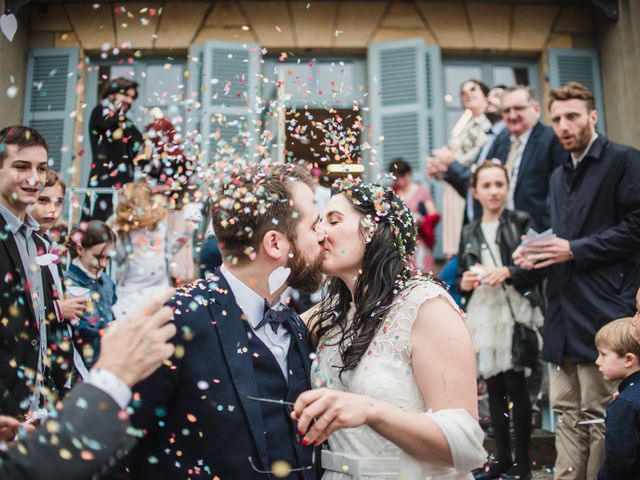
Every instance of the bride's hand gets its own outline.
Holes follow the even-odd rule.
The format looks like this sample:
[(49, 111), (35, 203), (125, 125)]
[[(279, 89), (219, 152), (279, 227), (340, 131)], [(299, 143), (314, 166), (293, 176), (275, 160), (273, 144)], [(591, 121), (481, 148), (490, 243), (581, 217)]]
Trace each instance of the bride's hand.
[(368, 397), (324, 388), (304, 392), (297, 398), (291, 414), (291, 418), (298, 421), (298, 433), (303, 436), (302, 445), (318, 445), (322, 443), (334, 432), (339, 429), (357, 427), (367, 423), (369, 413), (374, 404), (374, 400)]

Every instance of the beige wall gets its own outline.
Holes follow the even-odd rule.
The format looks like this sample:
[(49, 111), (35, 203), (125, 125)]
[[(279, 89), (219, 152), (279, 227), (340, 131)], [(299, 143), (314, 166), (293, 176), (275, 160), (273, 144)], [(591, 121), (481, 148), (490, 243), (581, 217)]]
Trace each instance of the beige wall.
[[(26, 62), (28, 51), (28, 32), (23, 9), (18, 16), (18, 28), (12, 43), (0, 32), (0, 128), (16, 124), (21, 124), (23, 119), (24, 90), (25, 86)], [(18, 87), (18, 93), (11, 99), (6, 91), (12, 84)], [(4, 12), (4, 0), (0, 0), (0, 12)], [(13, 75), (14, 83), (10, 82)]]
[(605, 116), (608, 137), (615, 141), (640, 148), (640, 102), (637, 85), (640, 74), (640, 2), (636, 0), (620, 0), (620, 18), (617, 24), (602, 16), (597, 21), (599, 45), (599, 57), (602, 76)]
[[(317, 0), (311, 3), (304, 0), (222, 0), (214, 3), (188, 1), (174, 2), (127, 2), (127, 11), (117, 13), (110, 3), (102, 3), (99, 9), (92, 8), (92, 3), (61, 2), (29, 5), (21, 11), (30, 13), (28, 27), (22, 22), (12, 45), (0, 38), (0, 110), (3, 122), (21, 120), (27, 48), (80, 45), (82, 51), (96, 53), (103, 44), (123, 46), (149, 54), (184, 54), (189, 46), (210, 39), (256, 42), (273, 54), (283, 51), (345, 54), (350, 53), (364, 54), (369, 43), (421, 36), (428, 43), (437, 43), (445, 54), (534, 56), (539, 59), (543, 103), (547, 103), (548, 90), (546, 48), (599, 48), (608, 134), (612, 139), (637, 146), (640, 142), (640, 120), (633, 87), (640, 71), (640, 0), (620, 0), (620, 20), (616, 23), (607, 19), (602, 12), (590, 5), (539, 3), (533, 0), (507, 1), (484, 1), (438, 0), (409, 2), (386, 0), (356, 1)], [(9, 80), (6, 72), (13, 73), (20, 90), (18, 96), (10, 101), (5, 94)], [(151, 16), (149, 8), (163, 6), (162, 15)]]

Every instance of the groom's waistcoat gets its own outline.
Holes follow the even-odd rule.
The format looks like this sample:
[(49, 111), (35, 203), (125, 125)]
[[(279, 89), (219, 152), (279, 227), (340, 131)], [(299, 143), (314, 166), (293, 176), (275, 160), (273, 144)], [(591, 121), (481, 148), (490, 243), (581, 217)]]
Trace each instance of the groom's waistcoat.
[[(299, 394), (310, 388), (299, 349), (293, 338), (291, 340), (287, 357), (287, 380), (274, 356), (268, 348), (252, 331), (248, 322), (244, 322), (248, 338), (248, 344), (254, 368), (258, 392), (261, 398), (294, 402)], [(264, 423), (269, 465), (262, 465), (263, 469), (270, 470), (274, 462), (284, 461), (292, 468), (296, 468), (311, 465), (312, 457), (312, 448), (302, 446), (300, 442), (301, 438), (297, 433), (296, 425), (289, 416), (290, 409), (285, 405), (264, 402), (260, 403)], [(286, 479), (304, 479), (304, 472), (292, 472)], [(279, 328), (288, 328), (285, 323)], [(290, 330), (292, 337), (295, 333)]]

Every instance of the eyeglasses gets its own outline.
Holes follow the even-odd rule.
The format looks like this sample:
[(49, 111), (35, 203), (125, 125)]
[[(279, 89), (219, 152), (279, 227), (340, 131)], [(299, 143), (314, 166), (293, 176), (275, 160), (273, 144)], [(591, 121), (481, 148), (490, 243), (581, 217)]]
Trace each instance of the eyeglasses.
[(294, 403), (279, 399), (275, 399), (263, 398), (251, 396), (242, 392), (240, 392), (242, 396), (251, 400), (267, 403), (283, 405), (290, 414), (293, 410)]
[[(316, 448), (313, 446), (312, 451), (311, 465), (294, 468), (290, 468), (283, 463), (282, 467), (274, 470), (264, 470), (259, 468), (254, 464), (252, 456), (247, 457), (253, 470), (262, 474), (273, 474), (278, 477), (285, 476), (292, 472), (307, 471), (313, 469), (316, 462)], [(289, 415), (293, 410), (294, 403), (279, 399), (275, 399), (263, 398), (251, 396), (242, 392), (238, 392), (243, 396), (251, 400), (266, 403), (283, 405)]]
[(516, 112), (520, 112), (524, 111), (530, 107), (532, 105), (528, 104), (526, 105), (516, 105), (511, 107), (507, 107), (502, 109), (503, 114), (509, 114), (512, 110)]
[(281, 469), (279, 468), (272, 470), (264, 470), (259, 468), (255, 465), (251, 456), (248, 457), (249, 462), (253, 470), (259, 473), (264, 474), (273, 474), (278, 477), (286, 476), (290, 473), (294, 472), (298, 472), (307, 471), (313, 469), (315, 465), (316, 459), (316, 448), (312, 446), (312, 453), (311, 464), (307, 466), (298, 467), (294, 468), (288, 468), (287, 466), (283, 465)]

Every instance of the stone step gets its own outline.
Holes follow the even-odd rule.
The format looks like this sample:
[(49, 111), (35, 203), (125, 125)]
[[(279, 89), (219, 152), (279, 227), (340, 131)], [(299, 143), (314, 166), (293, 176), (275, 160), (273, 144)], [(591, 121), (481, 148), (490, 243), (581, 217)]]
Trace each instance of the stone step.
[[(532, 434), (530, 450), (530, 456), (535, 470), (544, 471), (544, 470), (551, 471), (555, 462), (556, 455), (555, 444), (555, 435), (545, 430), (539, 429), (535, 429)], [(495, 445), (495, 440), (487, 435), (485, 438), (484, 446), (490, 455), (495, 456), (496, 452)], [(512, 449), (515, 442), (512, 436)]]

